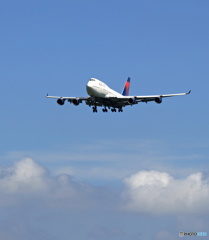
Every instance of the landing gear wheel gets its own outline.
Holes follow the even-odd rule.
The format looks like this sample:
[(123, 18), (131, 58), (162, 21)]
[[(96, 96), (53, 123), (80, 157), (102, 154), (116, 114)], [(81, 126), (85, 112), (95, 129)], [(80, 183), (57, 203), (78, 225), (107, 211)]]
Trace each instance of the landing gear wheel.
[(95, 107), (97, 106), (93, 107), (93, 112), (97, 112), (97, 107)]

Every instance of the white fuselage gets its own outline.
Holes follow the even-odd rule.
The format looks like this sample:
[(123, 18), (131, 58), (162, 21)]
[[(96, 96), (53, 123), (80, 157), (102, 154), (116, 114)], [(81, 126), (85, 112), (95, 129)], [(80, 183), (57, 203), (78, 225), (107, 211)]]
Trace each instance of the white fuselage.
[(105, 84), (99, 80), (94, 78), (91, 78), (89, 82), (87, 83), (86, 88), (87, 92), (90, 96), (106, 98), (113, 97), (122, 97), (122, 95), (115, 91), (111, 89)]

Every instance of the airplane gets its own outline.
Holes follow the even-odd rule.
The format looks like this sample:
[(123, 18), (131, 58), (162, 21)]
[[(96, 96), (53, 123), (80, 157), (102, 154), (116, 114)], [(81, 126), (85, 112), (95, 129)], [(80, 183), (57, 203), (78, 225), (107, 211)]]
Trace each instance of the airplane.
[(138, 102), (143, 102), (148, 103), (146, 102), (154, 101), (159, 104), (162, 103), (162, 98), (175, 96), (186, 95), (190, 94), (191, 90), (189, 92), (185, 93), (172, 94), (162, 95), (138, 96), (134, 95), (135, 96), (129, 96), (130, 81), (130, 77), (128, 77), (123, 90), (121, 94), (109, 88), (106, 84), (99, 80), (95, 78), (90, 79), (86, 86), (86, 90), (89, 96), (87, 97), (67, 97), (49, 96), (47, 93), (46, 96), (48, 98), (53, 98), (57, 99), (57, 103), (60, 105), (64, 105), (65, 101), (72, 103), (77, 106), (84, 101), (89, 107), (93, 106), (93, 112), (97, 112), (97, 107), (103, 107), (102, 112), (108, 112), (107, 108), (114, 112), (118, 109), (118, 112), (123, 112), (123, 107), (127, 106), (131, 106), (140, 103)]

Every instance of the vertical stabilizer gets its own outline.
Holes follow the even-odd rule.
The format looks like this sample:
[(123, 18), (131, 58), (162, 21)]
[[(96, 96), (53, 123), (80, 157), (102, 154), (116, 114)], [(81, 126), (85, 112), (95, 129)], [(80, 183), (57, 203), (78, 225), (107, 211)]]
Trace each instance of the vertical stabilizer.
[(130, 80), (130, 78), (129, 76), (124, 87), (124, 89), (122, 93), (123, 96), (129, 96)]

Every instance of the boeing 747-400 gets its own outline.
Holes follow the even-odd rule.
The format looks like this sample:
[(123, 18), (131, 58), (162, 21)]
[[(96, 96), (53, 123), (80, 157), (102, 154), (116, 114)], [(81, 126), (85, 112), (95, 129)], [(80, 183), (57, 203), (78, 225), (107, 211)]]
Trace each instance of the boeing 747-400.
[(97, 107), (103, 107), (102, 111), (107, 113), (107, 108), (112, 110), (110, 111), (115, 112), (117, 108), (119, 113), (123, 111), (123, 109), (122, 108), (126, 106), (138, 104), (140, 102), (144, 102), (146, 103), (150, 101), (154, 101), (159, 104), (161, 103), (163, 98), (168, 97), (178, 96), (190, 94), (191, 90), (187, 93), (170, 94), (162, 95), (139, 96), (129, 96), (130, 80), (130, 78), (128, 78), (124, 87), (122, 94), (119, 93), (115, 91), (110, 88), (104, 83), (97, 79), (93, 78), (91, 78), (87, 84), (86, 87), (87, 92), (89, 96), (87, 97), (62, 97), (52, 96), (46, 95), (47, 98), (53, 98), (57, 99), (57, 103), (60, 105), (64, 105), (64, 104), (66, 100), (71, 103), (72, 103), (76, 106), (77, 106), (84, 101), (85, 101), (87, 105), (92, 106), (93, 106), (93, 112), (97, 112)]

